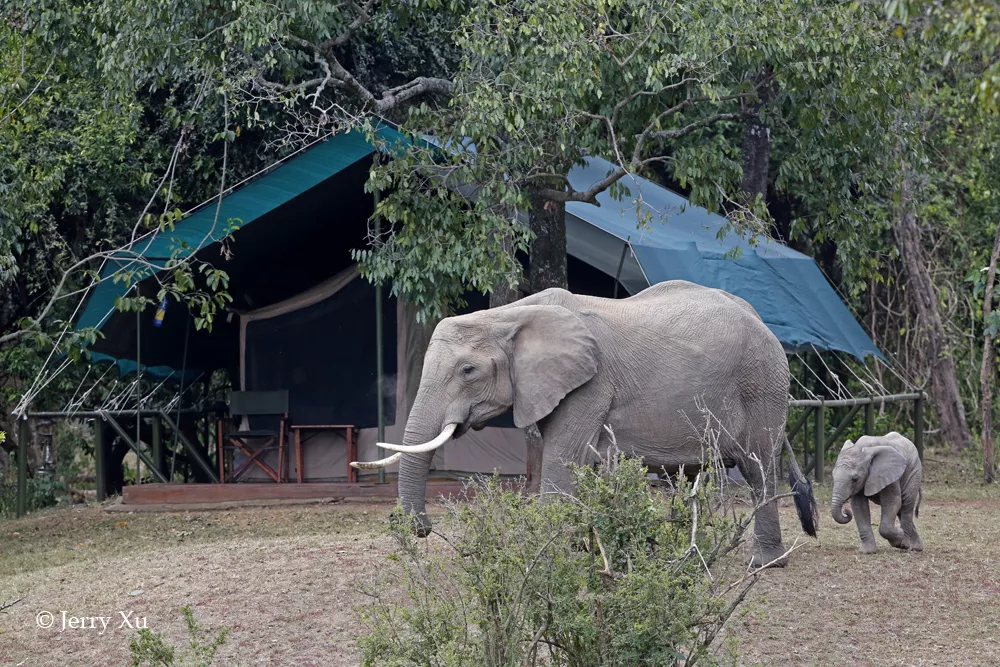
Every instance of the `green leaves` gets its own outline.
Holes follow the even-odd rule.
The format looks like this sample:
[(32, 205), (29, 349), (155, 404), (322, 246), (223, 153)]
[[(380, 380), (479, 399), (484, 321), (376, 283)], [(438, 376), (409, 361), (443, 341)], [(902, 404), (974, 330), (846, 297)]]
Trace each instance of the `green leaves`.
[(1000, 112), (1000, 60), (996, 57), (1000, 49), (1000, 5), (994, 0), (950, 0), (943, 2), (930, 2), (926, 0), (887, 0), (883, 6), (887, 16), (900, 22), (898, 33), (902, 35), (911, 17), (922, 14), (924, 21), (920, 32), (923, 39), (937, 39), (942, 34), (950, 38), (951, 42), (941, 55), (940, 63), (947, 68), (956, 55), (970, 56), (977, 64), (977, 82), (968, 98), (977, 101), (987, 110), (994, 114)]
[(380, 570), (376, 585), (365, 591), (371, 601), (360, 610), (368, 632), (360, 641), (364, 665), (468, 667), (544, 664), (563, 667), (589, 667), (593, 665), (666, 665), (703, 663), (716, 665), (712, 649), (720, 628), (736, 607), (729, 593), (746, 594), (745, 568), (726, 555), (742, 541), (749, 522), (730, 508), (717, 486), (703, 478), (694, 488), (682, 474), (676, 486), (662, 492), (650, 490), (642, 462), (612, 453), (597, 467), (574, 468), (578, 497), (552, 495), (545, 499), (523, 495), (497, 477), (478, 479), (462, 502), (447, 503), (448, 521), (430, 548), (415, 538), (399, 507), (394, 513), (390, 533), (398, 547)]

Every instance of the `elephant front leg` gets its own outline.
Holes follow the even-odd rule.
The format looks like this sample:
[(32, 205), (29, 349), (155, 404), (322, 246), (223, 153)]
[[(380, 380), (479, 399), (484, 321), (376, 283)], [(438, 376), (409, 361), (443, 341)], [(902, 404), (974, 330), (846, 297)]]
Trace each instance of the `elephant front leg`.
[(541, 480), (538, 491), (543, 494), (560, 493), (564, 494), (575, 495), (575, 483), (574, 476), (569, 464), (581, 464), (585, 462), (577, 460), (568, 460), (562, 451), (553, 446), (545, 446), (542, 453)]
[(608, 419), (610, 395), (591, 389), (573, 402), (564, 401), (554, 412), (538, 424), (543, 439), (540, 492), (544, 494), (561, 493), (575, 495), (575, 476), (568, 464), (585, 465), (592, 464), (595, 458), (590, 446), (600, 449), (599, 443), (605, 436), (604, 426)]
[(881, 515), (879, 529), (879, 534), (895, 548), (910, 549), (910, 542), (905, 533), (896, 526), (896, 517), (901, 511), (901, 497), (898, 483), (893, 483), (883, 489), (880, 495)]
[(869, 499), (860, 494), (851, 497), (851, 505), (861, 541), (861, 545), (860, 549), (862, 553), (872, 553), (876, 552), (876, 544), (871, 522), (870, 508)]

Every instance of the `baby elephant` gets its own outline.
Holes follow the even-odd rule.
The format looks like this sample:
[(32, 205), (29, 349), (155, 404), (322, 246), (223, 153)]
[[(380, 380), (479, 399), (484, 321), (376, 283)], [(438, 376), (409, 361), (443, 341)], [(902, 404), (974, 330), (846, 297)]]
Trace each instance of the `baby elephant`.
[[(896, 548), (921, 551), (923, 547), (913, 521), (914, 515), (919, 516), (920, 490), (922, 467), (916, 448), (911, 441), (896, 432), (891, 432), (883, 436), (863, 436), (855, 443), (848, 440), (843, 447), (833, 470), (832, 516), (839, 524), (847, 524), (851, 519), (852, 513), (841, 508), (849, 497), (861, 539), (861, 552), (873, 553), (877, 550), (872, 530), (869, 499), (882, 507), (878, 533)], [(901, 529), (895, 526), (898, 515)]]

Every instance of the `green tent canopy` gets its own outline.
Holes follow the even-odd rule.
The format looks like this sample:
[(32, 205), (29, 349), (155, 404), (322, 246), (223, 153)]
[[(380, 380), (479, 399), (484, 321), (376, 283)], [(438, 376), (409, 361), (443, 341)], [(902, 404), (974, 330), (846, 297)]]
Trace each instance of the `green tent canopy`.
[[(117, 311), (116, 301), (137, 289), (145, 296), (155, 297), (159, 285), (151, 277), (163, 271), (170, 259), (194, 256), (228, 272), (235, 310), (249, 310), (282, 300), (329, 277), (350, 263), (349, 249), (363, 244), (374, 199), (363, 191), (375, 147), (361, 131), (348, 131), (322, 140), (234, 189), (223, 197), (203, 204), (169, 230), (147, 234), (106, 261), (101, 273), (102, 280), (92, 291), (75, 325), (77, 330), (96, 328), (103, 334), (88, 351), (92, 362), (117, 364), (120, 375), (133, 374), (140, 366), (144, 375), (160, 379), (173, 378), (187, 382), (218, 368), (232, 368), (237, 364), (238, 328), (225, 313), (218, 314), (211, 333), (195, 330), (183, 305), (169, 303), (161, 327), (154, 326), (153, 308), (138, 314)], [(379, 149), (385, 150), (406, 139), (394, 129), (384, 125), (377, 130)], [(231, 259), (221, 255), (221, 242), (234, 228)]]

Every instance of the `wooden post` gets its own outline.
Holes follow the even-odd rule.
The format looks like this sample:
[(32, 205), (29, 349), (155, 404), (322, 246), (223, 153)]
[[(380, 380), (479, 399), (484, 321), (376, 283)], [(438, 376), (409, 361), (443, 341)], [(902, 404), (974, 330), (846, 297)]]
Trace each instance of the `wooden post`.
[(220, 416), (217, 420), (217, 460), (219, 472), (219, 483), (225, 483), (225, 453), (223, 439), (223, 428), (222, 419)]
[(98, 502), (102, 502), (107, 499), (108, 479), (107, 475), (108, 469), (108, 452), (105, 426), (104, 421), (100, 416), (94, 419), (94, 429), (95, 447), (94, 451), (95, 469), (96, 495)]
[(820, 405), (816, 409), (815, 432), (815, 479), (817, 483), (823, 483), (825, 451), (825, 444), (824, 440), (825, 434), (825, 407), (821, 399)]
[(848, 426), (853, 425), (854, 418), (863, 405), (857, 404), (850, 407), (846, 415), (836, 427), (834, 433), (828, 438), (824, 437), (824, 442), (831, 443), (835, 441), (843, 432)]
[(923, 461), (923, 437), (924, 433), (923, 420), (923, 393), (921, 392), (920, 396), (914, 400), (914, 444), (918, 452), (920, 460)]
[[(346, 431), (346, 435), (348, 458), (350, 460), (357, 460), (357, 449), (352, 426), (347, 426)], [(357, 472), (355, 468), (348, 466), (348, 483), (358, 483)], [(384, 478), (383, 476), (382, 482), (384, 482)]]
[(17, 474), (17, 488), (16, 515), (18, 518), (22, 517), (26, 514), (27, 496), (27, 476), (28, 440), (30, 436), (30, 425), (27, 418), (20, 418), (18, 422)]
[(867, 435), (874, 435), (874, 402), (871, 396), (869, 396), (869, 401), (865, 406), (865, 429), (864, 433)]
[(162, 472), (166, 470), (166, 460), (165, 451), (163, 447), (162, 427), (162, 423), (158, 415), (152, 416), (152, 456), (155, 467)]

